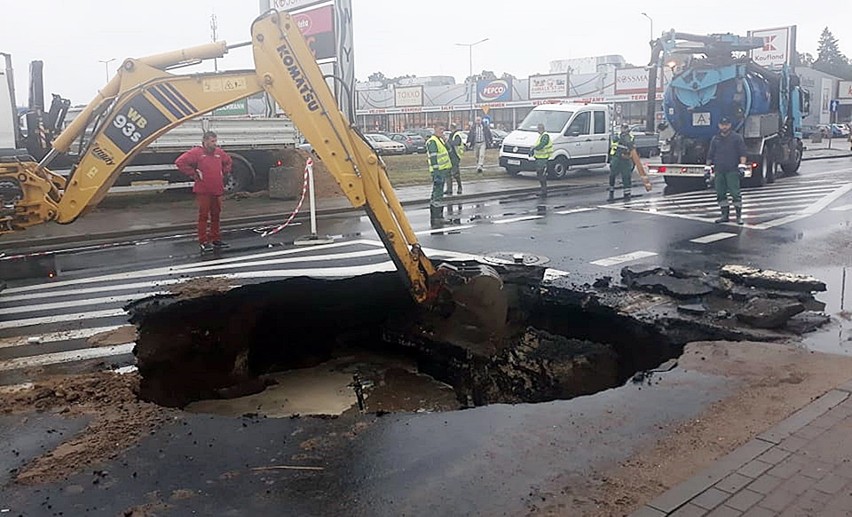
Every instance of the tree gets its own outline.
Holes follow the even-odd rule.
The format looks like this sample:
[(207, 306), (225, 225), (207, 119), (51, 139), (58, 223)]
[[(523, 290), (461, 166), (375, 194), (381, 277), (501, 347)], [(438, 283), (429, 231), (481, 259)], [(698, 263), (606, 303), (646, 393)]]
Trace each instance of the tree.
[(513, 74), (506, 72), (504, 72), (500, 78), (504, 80), (517, 81), (517, 76), (516, 78)]
[(835, 66), (848, 64), (848, 59), (840, 50), (838, 41), (827, 27), (825, 27), (820, 37), (818, 45), (818, 55), (815, 63)]
[(826, 26), (821, 34), (818, 45), (818, 55), (813, 64), (813, 68), (822, 72), (845, 79), (852, 79), (852, 64), (850, 64), (848, 59), (840, 50), (838, 41)]
[(815, 60), (813, 56), (809, 53), (798, 53), (797, 58), (797, 65), (801, 66), (812, 67)]
[(385, 75), (382, 72), (378, 71), (373, 73), (368, 76), (367, 80), (371, 82), (380, 82), (385, 83), (387, 79)]
[(470, 83), (468, 82), (475, 81), (496, 80), (497, 78), (496, 74), (492, 71), (484, 70), (479, 74), (477, 74), (470, 76), (465, 79), (465, 83)]

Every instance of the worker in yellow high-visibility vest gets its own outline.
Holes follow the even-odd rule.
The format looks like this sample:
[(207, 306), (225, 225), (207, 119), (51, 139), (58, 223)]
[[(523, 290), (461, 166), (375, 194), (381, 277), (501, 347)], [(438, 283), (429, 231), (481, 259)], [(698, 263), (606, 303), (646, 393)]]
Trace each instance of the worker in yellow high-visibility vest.
[(545, 125), (540, 123), (537, 127), (539, 136), (535, 144), (530, 150), (530, 154), (534, 157), (537, 176), (540, 184), (540, 191), (539, 198), (547, 198), (547, 171), (550, 158), (553, 152), (553, 145), (550, 136), (545, 130)]
[(426, 143), (426, 147), (429, 164), (429, 168), (432, 178), (432, 189), (430, 201), (430, 220), (433, 227), (439, 225), (443, 222), (443, 200), (445, 181), (450, 172), (452, 165), (448, 149), (443, 137), (444, 133), (444, 129), (441, 125), (434, 128), (434, 134), (430, 136)]

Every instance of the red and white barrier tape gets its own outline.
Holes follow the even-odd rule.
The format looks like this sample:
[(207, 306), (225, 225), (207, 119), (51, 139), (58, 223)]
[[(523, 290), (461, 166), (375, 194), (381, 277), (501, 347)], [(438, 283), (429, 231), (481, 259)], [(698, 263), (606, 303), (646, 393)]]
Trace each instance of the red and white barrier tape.
[(313, 174), (313, 162), (311, 158), (307, 158), (305, 166), (303, 180), (303, 185), (301, 195), (297, 205), (286, 221), (282, 224), (271, 229), (263, 229), (262, 238), (276, 234), (291, 224), (294, 219), (299, 212), (303, 204), (307, 194), (309, 174)]

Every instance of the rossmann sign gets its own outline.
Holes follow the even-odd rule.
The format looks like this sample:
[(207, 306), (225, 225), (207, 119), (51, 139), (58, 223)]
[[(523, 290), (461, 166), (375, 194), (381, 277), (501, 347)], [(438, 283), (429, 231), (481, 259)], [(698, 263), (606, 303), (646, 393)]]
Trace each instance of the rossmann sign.
[(477, 101), (482, 103), (505, 102), (512, 100), (512, 83), (511, 79), (499, 79), (487, 81), (477, 81)]

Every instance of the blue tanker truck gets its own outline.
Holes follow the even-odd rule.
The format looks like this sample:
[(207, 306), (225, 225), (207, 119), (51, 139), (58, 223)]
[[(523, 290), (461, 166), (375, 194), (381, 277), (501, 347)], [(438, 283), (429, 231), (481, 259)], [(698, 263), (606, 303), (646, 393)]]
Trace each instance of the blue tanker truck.
[(801, 138), (802, 119), (809, 111), (809, 93), (801, 88), (799, 78), (788, 65), (777, 71), (760, 66), (748, 57), (748, 51), (764, 46), (762, 38), (741, 37), (732, 34), (694, 35), (670, 31), (653, 44), (648, 97), (648, 125), (653, 129), (655, 111), (654, 94), (657, 82), (656, 73), (663, 60), (674, 59), (684, 64), (665, 87), (663, 98), (664, 121), (658, 126), (661, 134), (661, 165), (649, 165), (649, 174), (664, 176), (667, 185), (677, 188), (699, 188), (705, 184), (704, 165), (711, 138), (716, 134), (720, 117), (727, 116), (733, 121), (734, 130), (742, 134), (747, 145), (752, 172), (743, 182), (748, 186), (759, 186), (773, 182), (779, 174), (796, 175), (801, 163), (803, 146)]

